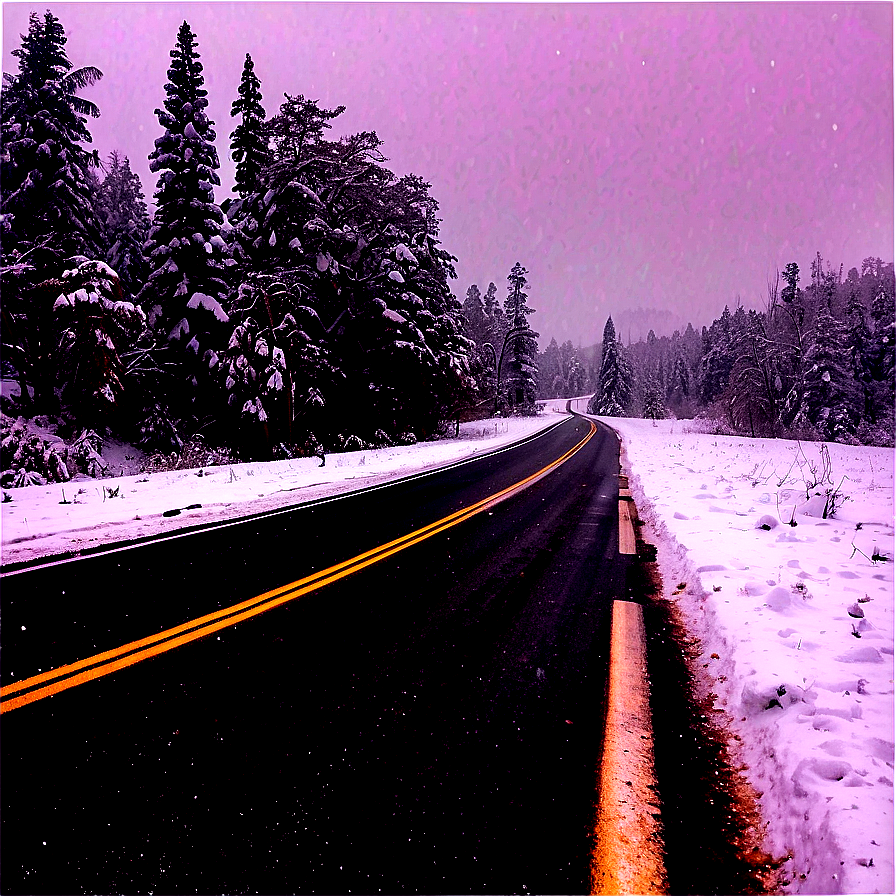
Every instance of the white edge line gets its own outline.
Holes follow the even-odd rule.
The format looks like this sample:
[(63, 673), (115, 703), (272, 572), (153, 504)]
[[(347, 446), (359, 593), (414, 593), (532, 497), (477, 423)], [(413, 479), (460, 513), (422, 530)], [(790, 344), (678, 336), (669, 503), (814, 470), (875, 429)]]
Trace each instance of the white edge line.
[(189, 531), (182, 530), (119, 546), (93, 551), (87, 554), (63, 558), (42, 563), (37, 563), (15, 570), (0, 573), (0, 579), (33, 571), (143, 547), (280, 515), (301, 509), (312, 508), (360, 494), (371, 492), (445, 471), (514, 449), (527, 442), (535, 441), (573, 417), (565, 417), (546, 428), (519, 440), (484, 453), (475, 455), (395, 479), (306, 502), (215, 522), (199, 523)]

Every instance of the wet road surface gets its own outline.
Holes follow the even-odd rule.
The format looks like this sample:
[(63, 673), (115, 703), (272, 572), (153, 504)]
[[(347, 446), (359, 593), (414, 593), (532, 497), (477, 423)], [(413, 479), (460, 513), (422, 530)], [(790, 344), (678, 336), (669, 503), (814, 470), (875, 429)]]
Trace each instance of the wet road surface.
[[(596, 768), (600, 755), (610, 602), (625, 593), (629, 559), (617, 554), (618, 447), (615, 437), (602, 428), (566, 463), (506, 502), (292, 602), (120, 671), (3, 714), (0, 720), (2, 827), (0, 863), (4, 892), (529, 892), (586, 892)], [(434, 475), (225, 529), (3, 578), (2, 684), (117, 646), (294, 580), (426, 525), (526, 477), (583, 440), (590, 424), (576, 417), (521, 447)]]

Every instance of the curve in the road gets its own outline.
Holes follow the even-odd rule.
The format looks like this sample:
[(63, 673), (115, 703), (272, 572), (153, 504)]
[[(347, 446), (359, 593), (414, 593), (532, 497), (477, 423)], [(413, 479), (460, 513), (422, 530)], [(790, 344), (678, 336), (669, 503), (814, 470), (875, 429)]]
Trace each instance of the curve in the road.
[(303, 596), (459, 524), (509, 498), (538, 481), (577, 453), (593, 436), (598, 429), (592, 421), (588, 433), (575, 445), (562, 455), (533, 474), (465, 508), (389, 542), (301, 579), (236, 604), (149, 636), (70, 664), (22, 680), (0, 688), (0, 713), (4, 713), (114, 672), (216, 632)]

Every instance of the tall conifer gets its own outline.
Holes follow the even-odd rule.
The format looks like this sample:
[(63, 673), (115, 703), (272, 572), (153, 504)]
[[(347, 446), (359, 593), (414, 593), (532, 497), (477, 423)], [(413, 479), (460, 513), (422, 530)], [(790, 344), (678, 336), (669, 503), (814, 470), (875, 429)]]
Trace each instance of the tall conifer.
[(101, 239), (90, 195), (88, 168), (98, 161), (81, 146), (92, 139), (86, 124), (86, 116), (99, 117), (97, 106), (77, 95), (78, 91), (97, 82), (103, 74), (93, 66), (74, 69), (65, 51), (66, 37), (60, 21), (47, 10), (43, 18), (31, 14), (28, 35), (22, 37), (22, 46), (11, 53), (19, 59), (19, 75), (4, 74), (2, 97), (2, 163), (0, 167), (0, 212), (3, 218), (4, 252), (23, 254), (42, 242), (55, 250), (60, 260), (74, 253), (96, 257)]
[(597, 390), (589, 403), (588, 413), (607, 416), (624, 416), (629, 413), (633, 395), (633, 372), (625, 356), (622, 345), (617, 341), (615, 326), (610, 316), (604, 327), (601, 365)]
[[(169, 361), (181, 370), (168, 398), (180, 405), (179, 412), (185, 415), (215, 348), (226, 341), (228, 316), (224, 308), (227, 292), (227, 267), (233, 263), (222, 235), (224, 217), (214, 198), (214, 186), (221, 185), (216, 172), (220, 164), (213, 144), (216, 136), (206, 112), (208, 102), (197, 43), (188, 23), (184, 20), (172, 51), (164, 108), (154, 110), (165, 133), (155, 141), (155, 149), (150, 155), (150, 170), (160, 175), (155, 196), (157, 206), (146, 247), (152, 270), (139, 298), (159, 342), (170, 349)], [(187, 379), (187, 391), (180, 384)]]
[(528, 306), (527, 281), (527, 270), (517, 261), (508, 276), (508, 294), (504, 304), (504, 311), (510, 328), (509, 332), (519, 331), (507, 347), (509, 357), (503, 385), (510, 405), (521, 410), (533, 409), (537, 390), (537, 334), (530, 329), (526, 318), (535, 311)]
[(260, 82), (254, 71), (254, 65), (251, 55), (247, 53), (239, 89), (239, 98), (232, 103), (231, 117), (240, 116), (240, 122), (231, 134), (231, 157), (237, 163), (233, 191), (238, 193), (244, 199), (259, 189), (261, 171), (270, 159), (265, 133), (265, 111), (261, 104)]

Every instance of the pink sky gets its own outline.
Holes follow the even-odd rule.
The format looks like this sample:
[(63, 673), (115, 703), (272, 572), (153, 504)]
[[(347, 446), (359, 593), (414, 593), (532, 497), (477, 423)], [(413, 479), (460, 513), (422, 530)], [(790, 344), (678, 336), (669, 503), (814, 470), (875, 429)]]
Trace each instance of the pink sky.
[(516, 260), (528, 268), (533, 325), (543, 336), (587, 345), (599, 340), (607, 316), (640, 306), (667, 309), (700, 327), (719, 315), (725, 304), (762, 305), (769, 275), (796, 260), (807, 280), (816, 249), (834, 266), (858, 267), (867, 255), (893, 261), (893, 15), (891, 3), (436, 4), (432, 3), (3, 3), (3, 71), (17, 72), (14, 50), (31, 12), (49, 8), (67, 29), (69, 57), (75, 65), (96, 64), (106, 77), (84, 93), (103, 113), (90, 127), (101, 156), (115, 148), (129, 157), (149, 200), (156, 187), (145, 160), (161, 130), (152, 111), (163, 103), (169, 51), (185, 18), (198, 38), (222, 167), (218, 202), (230, 194), (233, 168), (229, 155), (230, 114), (246, 51), (252, 54), (269, 115), (276, 112), (285, 91), (319, 100), (324, 107), (347, 106), (332, 134), (376, 130), (393, 171), (423, 175), (441, 206), (443, 244), (458, 260), (453, 290), (461, 300), (472, 282), (484, 290), (491, 279), (506, 296), (506, 276)]

